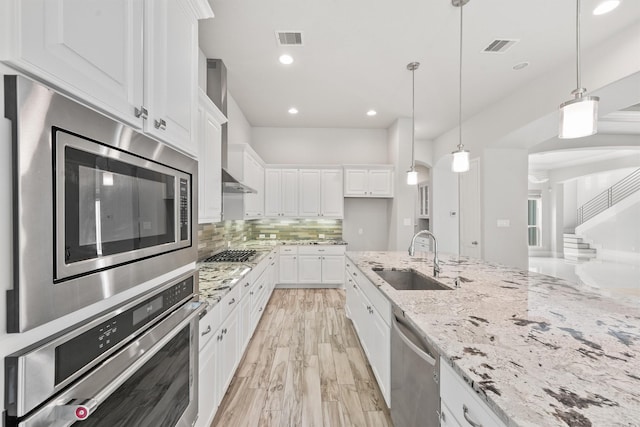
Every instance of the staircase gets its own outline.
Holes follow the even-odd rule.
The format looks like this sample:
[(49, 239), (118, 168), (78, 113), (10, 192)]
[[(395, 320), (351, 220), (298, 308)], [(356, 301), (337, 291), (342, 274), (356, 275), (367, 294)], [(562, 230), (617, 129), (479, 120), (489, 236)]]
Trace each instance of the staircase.
[(571, 233), (563, 233), (564, 247), (564, 258), (568, 260), (579, 261), (587, 261), (596, 257), (596, 249), (590, 247), (589, 243), (584, 242), (582, 237), (576, 235)]

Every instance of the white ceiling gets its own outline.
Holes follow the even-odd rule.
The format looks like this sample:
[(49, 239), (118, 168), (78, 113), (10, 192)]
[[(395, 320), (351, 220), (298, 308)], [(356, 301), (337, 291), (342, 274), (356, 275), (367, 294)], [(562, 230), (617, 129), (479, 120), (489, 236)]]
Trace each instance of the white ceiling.
[[(422, 65), (416, 72), (416, 139), (431, 139), (454, 127), (457, 123), (458, 103), (459, 9), (452, 6), (449, 0), (315, 0), (210, 0), (216, 17), (200, 23), (200, 46), (208, 58), (221, 58), (228, 67), (228, 88), (253, 126), (387, 128), (399, 117), (411, 117), (411, 72), (406, 69), (408, 62), (419, 61)], [(463, 100), (463, 117), (469, 117), (535, 78), (563, 64), (570, 66), (575, 54), (575, 0), (472, 0), (464, 7)], [(584, 50), (632, 25), (640, 25), (640, 0), (624, 0), (619, 8), (609, 14), (597, 17), (590, 12), (600, 0), (582, 0), (582, 44)], [(285, 48), (278, 46), (275, 35), (277, 30), (302, 31), (304, 46)], [(518, 43), (504, 54), (480, 53), (495, 38), (518, 39)], [(281, 53), (290, 53), (296, 61), (290, 66), (282, 66), (277, 60)], [(531, 66), (515, 72), (511, 66), (523, 61), (529, 61)], [(295, 117), (286, 113), (293, 105), (301, 112)], [(378, 110), (377, 116), (369, 117), (365, 114), (368, 109)], [(567, 81), (567, 98), (576, 81)]]
[(640, 147), (636, 149), (583, 149), (554, 151), (531, 154), (529, 156), (529, 170), (533, 171), (546, 170), (582, 165), (631, 156), (637, 156), (640, 152)]

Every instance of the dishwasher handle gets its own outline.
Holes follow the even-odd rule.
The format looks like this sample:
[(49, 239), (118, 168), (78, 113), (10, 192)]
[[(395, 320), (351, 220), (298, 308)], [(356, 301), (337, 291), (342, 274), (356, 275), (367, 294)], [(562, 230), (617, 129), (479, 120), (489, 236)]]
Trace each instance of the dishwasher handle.
[[(432, 356), (426, 346), (420, 347), (413, 342), (406, 334), (411, 334), (419, 343), (422, 339), (417, 332), (413, 330), (413, 328), (404, 321), (393, 314), (392, 323), (393, 329), (406, 345), (423, 360), (432, 366), (436, 366), (436, 360), (434, 356)], [(402, 330), (400, 326), (403, 326)]]

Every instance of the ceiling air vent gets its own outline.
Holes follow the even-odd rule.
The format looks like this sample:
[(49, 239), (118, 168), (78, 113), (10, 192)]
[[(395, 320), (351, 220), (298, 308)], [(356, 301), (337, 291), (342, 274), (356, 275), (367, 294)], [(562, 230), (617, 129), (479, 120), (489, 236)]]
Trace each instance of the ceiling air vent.
[(302, 32), (284, 31), (277, 31), (276, 34), (276, 38), (279, 45), (284, 46), (302, 46)]
[(493, 41), (487, 46), (483, 50), (483, 52), (492, 53), (504, 53), (519, 41), (517, 40), (497, 39)]

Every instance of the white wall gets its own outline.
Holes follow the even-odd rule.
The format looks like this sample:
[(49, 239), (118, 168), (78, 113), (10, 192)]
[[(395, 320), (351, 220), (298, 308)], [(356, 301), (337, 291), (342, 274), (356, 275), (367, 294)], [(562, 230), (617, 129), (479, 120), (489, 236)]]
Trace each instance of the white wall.
[(564, 182), (563, 191), (564, 196), (563, 203), (563, 219), (562, 228), (563, 232), (571, 233), (574, 232), (577, 224), (577, 183), (575, 180)]
[[(528, 153), (526, 149), (484, 149), (481, 161), (482, 181), (482, 199), (483, 259), (528, 270), (527, 217), (527, 203), (528, 191), (527, 187)], [(498, 227), (497, 220), (509, 220), (509, 227)]]
[(313, 128), (286, 128), (254, 127), (252, 130), (251, 145), (266, 163), (277, 164), (385, 164), (389, 163), (387, 148), (387, 129)]
[(388, 239), (387, 230), (389, 226), (388, 207), (390, 200), (386, 199), (345, 198), (343, 228), (343, 238), (348, 244), (348, 251), (383, 251), (387, 250), (388, 244)]
[(389, 129), (388, 149), (390, 162), (395, 165), (394, 179), (395, 183), (394, 197), (389, 204), (389, 231), (388, 244), (389, 250), (404, 250), (408, 247), (415, 230), (415, 215), (417, 200), (417, 194), (416, 187), (407, 185), (406, 180), (406, 172), (411, 164), (411, 150), (412, 120), (407, 118), (399, 118)]
[(458, 217), (459, 213), (458, 196), (458, 174), (451, 172), (451, 155), (440, 159), (435, 165), (432, 171), (432, 206), (431, 210), (432, 214), (431, 229), (438, 239), (439, 249), (441, 252), (454, 254), (459, 254), (459, 236)]
[(242, 143), (251, 144), (251, 139), (252, 129), (244, 114), (230, 93), (227, 94), (228, 142), (230, 144)]
[[(638, 168), (625, 168), (584, 176), (577, 179), (576, 187), (576, 204), (579, 207), (599, 195), (610, 187), (618, 182)], [(640, 163), (637, 167), (640, 168)]]

